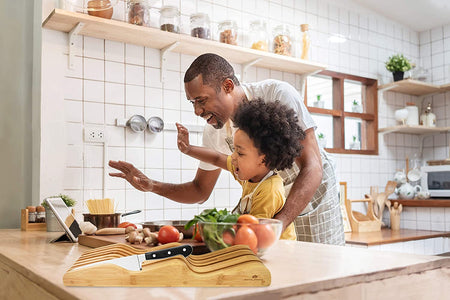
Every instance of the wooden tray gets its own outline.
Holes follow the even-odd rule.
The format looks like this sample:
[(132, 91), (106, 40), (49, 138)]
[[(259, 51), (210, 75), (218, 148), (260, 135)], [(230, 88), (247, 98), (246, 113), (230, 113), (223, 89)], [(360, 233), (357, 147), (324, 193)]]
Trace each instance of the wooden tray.
[[(271, 274), (258, 257), (246, 246), (238, 245), (201, 255), (191, 255), (186, 258), (182, 256), (176, 256), (164, 259), (143, 262), (141, 271), (130, 271), (113, 264), (103, 264), (79, 269), (78, 267), (97, 262), (130, 255), (146, 253), (145, 249), (137, 249), (125, 244), (114, 244), (90, 250), (84, 253), (63, 276), (63, 281), (66, 286), (191, 286), (207, 286), (211, 287), (228, 286), (268, 286), (271, 282)], [(160, 246), (154, 247), (151, 250), (158, 250), (181, 245), (180, 243), (172, 243)]]
[[(131, 244), (125, 240), (125, 235), (104, 235), (100, 236), (94, 235), (86, 235), (82, 234), (78, 236), (78, 243), (87, 247), (96, 248), (116, 244), (125, 244), (137, 249), (142, 249), (146, 252), (151, 251), (156, 247), (153, 246), (149, 246), (144, 243), (138, 244)], [(197, 255), (206, 253), (210, 252), (204, 243), (201, 243), (191, 239), (185, 239), (180, 243), (185, 244), (190, 244), (193, 248), (193, 254)]]

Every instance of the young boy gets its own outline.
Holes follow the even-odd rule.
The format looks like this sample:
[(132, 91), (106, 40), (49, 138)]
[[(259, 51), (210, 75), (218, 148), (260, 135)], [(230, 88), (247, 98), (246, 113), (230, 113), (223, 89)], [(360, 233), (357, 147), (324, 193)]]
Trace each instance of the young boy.
[[(275, 172), (291, 167), (295, 158), (300, 155), (301, 147), (298, 141), (306, 136), (300, 127), (294, 111), (278, 101), (266, 103), (261, 100), (252, 100), (240, 104), (233, 119), (234, 125), (237, 129), (234, 135), (234, 152), (229, 156), (207, 148), (190, 145), (188, 129), (177, 123), (178, 135), (178, 147), (180, 151), (192, 157), (230, 171), (243, 188), (242, 196), (234, 211), (242, 214), (247, 213), (260, 218), (273, 218), (276, 213), (281, 210), (285, 202), (285, 193), (282, 178)], [(295, 225), (291, 223), (281, 235), (282, 239), (296, 240)]]

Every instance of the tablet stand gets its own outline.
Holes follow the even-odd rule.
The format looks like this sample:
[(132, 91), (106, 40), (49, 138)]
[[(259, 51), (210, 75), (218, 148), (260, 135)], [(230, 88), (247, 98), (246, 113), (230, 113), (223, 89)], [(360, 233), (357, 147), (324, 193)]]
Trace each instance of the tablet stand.
[(65, 232), (64, 234), (50, 241), (50, 243), (61, 242), (70, 242), (74, 243), (73, 242), (70, 238)]

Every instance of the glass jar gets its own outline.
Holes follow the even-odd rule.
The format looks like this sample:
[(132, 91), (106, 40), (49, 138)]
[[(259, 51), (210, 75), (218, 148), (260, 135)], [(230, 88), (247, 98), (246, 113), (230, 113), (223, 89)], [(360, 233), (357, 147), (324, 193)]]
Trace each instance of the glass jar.
[(161, 30), (170, 32), (179, 33), (180, 31), (180, 16), (178, 8), (174, 6), (163, 6), (160, 11), (160, 28)]
[(190, 15), (191, 36), (206, 39), (211, 39), (210, 22), (209, 17), (207, 14), (203, 13), (198, 13)]
[(237, 45), (237, 26), (235, 21), (230, 20), (226, 20), (221, 22), (218, 24), (219, 38), (219, 42), (229, 44), (233, 45)]
[(150, 6), (147, 1), (148, 0), (127, 0), (127, 11), (128, 23), (143, 26), (149, 27), (150, 25)]
[(292, 56), (292, 41), (289, 29), (286, 25), (280, 25), (276, 27), (275, 27), (273, 31), (273, 51), (276, 55), (277, 54), (288, 56)]
[(45, 223), (45, 208), (42, 206), (37, 206), (36, 209), (36, 223)]
[(250, 23), (249, 34), (249, 39), (250, 41), (249, 46), (252, 50), (253, 49), (264, 51), (268, 51), (269, 39), (269, 35), (268, 35), (266, 22), (262, 20), (256, 20)]
[(35, 223), (36, 221), (36, 207), (34, 206), (27, 206), (28, 214), (28, 223)]
[(300, 26), (301, 28), (302, 36), (301, 47), (302, 45), (301, 55), (301, 59), (308, 60), (309, 58), (309, 52), (310, 48), (311, 40), (309, 32), (309, 25), (307, 24), (301, 24)]

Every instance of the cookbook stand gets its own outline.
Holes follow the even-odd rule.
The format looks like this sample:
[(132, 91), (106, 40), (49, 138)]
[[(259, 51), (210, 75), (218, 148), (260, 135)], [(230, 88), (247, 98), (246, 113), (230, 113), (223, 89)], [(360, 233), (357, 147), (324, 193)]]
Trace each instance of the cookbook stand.
[[(137, 249), (125, 244), (114, 244), (86, 251), (63, 276), (64, 285), (69, 286), (122, 286), (149, 287), (176, 286), (193, 287), (260, 286), (268, 286), (271, 282), (271, 274), (260, 259), (245, 245), (237, 245), (216, 251), (200, 255), (190, 255), (186, 257), (179, 255), (168, 258), (143, 262), (141, 271), (130, 271), (114, 264), (102, 264), (89, 267), (77, 268), (96, 262), (137, 254), (144, 254), (146, 250)], [(159, 250), (182, 245), (178, 243), (171, 243), (155, 247), (151, 250)]]

